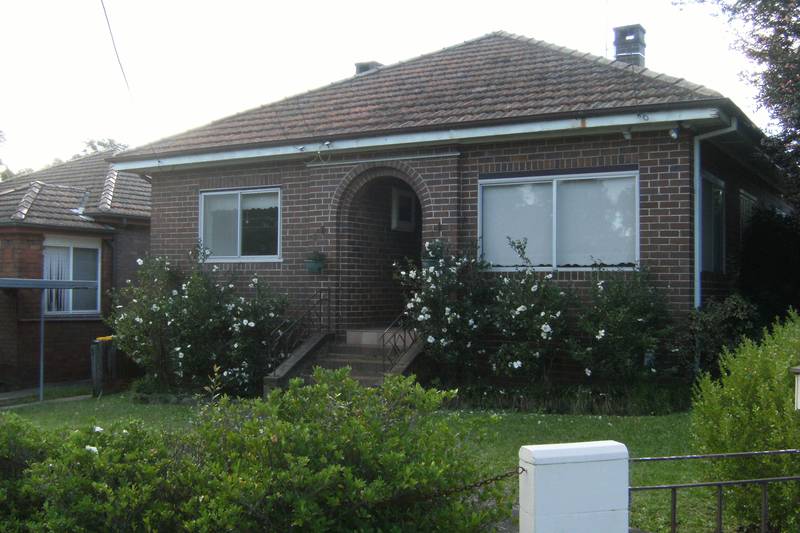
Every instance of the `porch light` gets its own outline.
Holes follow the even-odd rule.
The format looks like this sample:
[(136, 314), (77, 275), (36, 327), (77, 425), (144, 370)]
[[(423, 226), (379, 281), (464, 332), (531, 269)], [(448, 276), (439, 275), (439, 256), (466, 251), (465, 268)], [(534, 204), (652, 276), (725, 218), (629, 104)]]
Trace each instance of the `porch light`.
[(800, 410), (800, 366), (796, 366), (789, 369), (794, 376), (795, 380), (795, 410)]

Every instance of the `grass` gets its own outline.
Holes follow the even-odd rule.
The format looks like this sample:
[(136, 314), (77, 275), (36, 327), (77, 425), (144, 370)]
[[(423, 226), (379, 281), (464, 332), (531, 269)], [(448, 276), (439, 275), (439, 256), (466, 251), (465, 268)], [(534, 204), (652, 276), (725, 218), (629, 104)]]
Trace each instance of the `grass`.
[[(76, 385), (50, 386), (45, 386), (44, 393), (44, 399), (49, 400), (65, 398), (77, 396), (92, 395), (92, 388), (90, 384), (74, 384)], [(18, 397), (8, 400), (0, 401), (0, 407), (5, 406), (32, 403), (38, 401), (38, 390), (27, 396)]]
[[(685, 413), (663, 416), (624, 417), (614, 416), (548, 415), (515, 412), (458, 410), (444, 412), (451, 426), (469, 438), (475, 446), (476, 459), (488, 476), (512, 469), (518, 464), (518, 448), (523, 445), (596, 440), (616, 440), (627, 444), (631, 457), (684, 454), (692, 452), (689, 435), (689, 415)], [(123, 393), (102, 398), (58, 404), (20, 407), (13, 411), (44, 429), (51, 430), (66, 430), (83, 425), (96, 424), (104, 427), (114, 422), (134, 418), (141, 419), (149, 426), (167, 431), (180, 431), (189, 426), (194, 415), (194, 409), (188, 406), (132, 403), (129, 394)], [(634, 464), (631, 469), (631, 483), (636, 486), (679, 482), (700, 481), (697, 462), (682, 461), (673, 463)], [(669, 530), (669, 491), (637, 495), (633, 501), (631, 525), (654, 533)], [(679, 492), (679, 517), (682, 531), (712, 530), (714, 516), (714, 498), (710, 491)], [(516, 491), (516, 479), (508, 482), (508, 489)]]

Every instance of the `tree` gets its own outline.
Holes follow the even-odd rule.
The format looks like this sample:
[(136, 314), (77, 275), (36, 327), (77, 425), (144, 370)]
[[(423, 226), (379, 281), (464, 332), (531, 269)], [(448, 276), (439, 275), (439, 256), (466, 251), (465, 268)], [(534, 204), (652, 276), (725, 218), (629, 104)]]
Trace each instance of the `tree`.
[(791, 201), (800, 208), (800, 0), (695, 0), (699, 3), (710, 3), (717, 6), (730, 21), (743, 24), (746, 29), (739, 37), (738, 48), (758, 66), (758, 71), (750, 77), (758, 90), (758, 100), (768, 110), (780, 129), (778, 133), (769, 137), (764, 144), (765, 151), (789, 174)]
[(128, 148), (126, 144), (118, 142), (112, 138), (102, 138), (100, 139), (90, 139), (84, 142), (84, 149), (80, 154), (76, 154), (73, 158), (79, 157), (90, 154), (112, 149), (123, 149)]

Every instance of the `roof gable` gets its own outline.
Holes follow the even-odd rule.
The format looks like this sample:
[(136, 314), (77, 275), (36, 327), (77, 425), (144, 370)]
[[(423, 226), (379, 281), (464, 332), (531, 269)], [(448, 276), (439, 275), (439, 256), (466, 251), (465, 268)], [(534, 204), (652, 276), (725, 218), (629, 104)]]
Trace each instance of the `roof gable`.
[(165, 154), (187, 153), (308, 140), (320, 140), (417, 129), (440, 129), (452, 126), (492, 122), (517, 121), (563, 115), (721, 100), (721, 95), (707, 88), (642, 68), (503, 32), (496, 32), (461, 44), (386, 67), (382, 67), (308, 92), (240, 113), (121, 154), (115, 160), (133, 159)]

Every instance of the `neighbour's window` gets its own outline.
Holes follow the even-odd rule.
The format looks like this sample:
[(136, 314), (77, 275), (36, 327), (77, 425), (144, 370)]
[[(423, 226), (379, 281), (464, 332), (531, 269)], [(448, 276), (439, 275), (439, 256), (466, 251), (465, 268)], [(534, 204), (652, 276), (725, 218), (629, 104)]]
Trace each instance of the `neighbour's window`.
[(538, 178), (485, 179), (481, 181), (480, 217), (479, 224), (481, 256), (495, 267), (520, 267), (521, 261), (509, 245), (508, 239), (527, 239), (527, 255), (535, 267), (585, 268), (598, 264), (613, 266), (634, 266), (638, 261), (638, 223), (637, 178), (634, 174), (610, 175), (605, 174)]
[(416, 222), (415, 217), (415, 195), (410, 191), (392, 187), (392, 200), (391, 229), (398, 231), (414, 231)]
[(280, 254), (280, 192), (276, 188), (267, 190), (250, 190), (201, 193), (200, 217), (200, 238), (203, 246), (211, 252), (210, 260), (266, 260), (277, 259)]
[[(94, 281), (99, 282), (100, 262), (100, 247), (86, 247), (82, 244), (70, 245), (64, 242), (63, 245), (44, 245), (44, 252), (43, 279), (77, 281)], [(95, 314), (100, 312), (100, 291), (99, 287), (91, 289), (46, 289), (46, 313), (79, 313)]]
[(740, 242), (744, 237), (744, 235), (750, 224), (757, 202), (756, 197), (743, 190), (740, 190), (739, 200), (740, 208)]
[(725, 269), (725, 193), (724, 182), (710, 175), (704, 175), (702, 183), (702, 271), (724, 273)]

